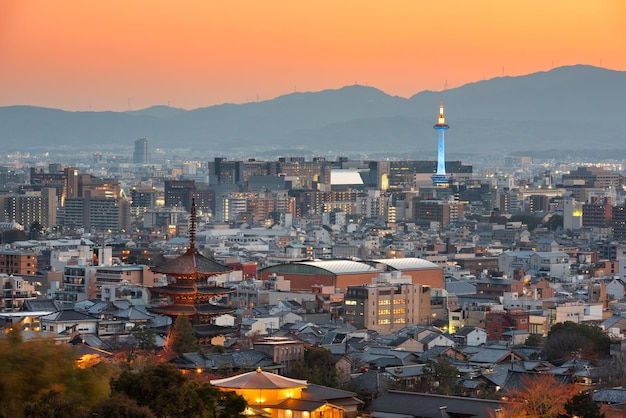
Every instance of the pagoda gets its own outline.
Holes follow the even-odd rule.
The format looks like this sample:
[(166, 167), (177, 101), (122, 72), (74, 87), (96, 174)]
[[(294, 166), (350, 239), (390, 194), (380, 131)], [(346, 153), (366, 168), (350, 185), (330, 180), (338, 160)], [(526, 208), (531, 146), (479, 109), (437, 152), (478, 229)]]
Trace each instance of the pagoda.
[(191, 214), (190, 218), (189, 247), (185, 253), (159, 266), (152, 268), (154, 272), (168, 275), (168, 285), (161, 287), (154, 287), (150, 289), (151, 293), (167, 297), (169, 303), (152, 307), (150, 311), (171, 317), (174, 322), (177, 317), (184, 315), (189, 318), (195, 330), (199, 343), (204, 344), (209, 343), (211, 338), (217, 335), (235, 331), (231, 328), (223, 327), (212, 324), (212, 317), (235, 311), (231, 307), (214, 303), (215, 299), (234, 292), (234, 288), (219, 286), (211, 277), (230, 272), (230, 268), (217, 262), (212, 258), (205, 257), (197, 251), (195, 244), (196, 220), (195, 201), (192, 201)]

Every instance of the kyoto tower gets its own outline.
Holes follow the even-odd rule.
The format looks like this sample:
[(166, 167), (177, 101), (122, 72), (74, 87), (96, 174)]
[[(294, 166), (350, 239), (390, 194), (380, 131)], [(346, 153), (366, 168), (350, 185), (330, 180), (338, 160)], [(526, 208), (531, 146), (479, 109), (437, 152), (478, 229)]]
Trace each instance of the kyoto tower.
[(438, 131), (438, 150), (437, 169), (436, 174), (432, 175), (431, 178), (435, 186), (448, 186), (451, 178), (446, 174), (445, 163), (445, 131), (450, 128), (445, 122), (444, 111), (444, 107), (441, 103), (439, 115), (438, 123), (433, 126), (434, 129)]

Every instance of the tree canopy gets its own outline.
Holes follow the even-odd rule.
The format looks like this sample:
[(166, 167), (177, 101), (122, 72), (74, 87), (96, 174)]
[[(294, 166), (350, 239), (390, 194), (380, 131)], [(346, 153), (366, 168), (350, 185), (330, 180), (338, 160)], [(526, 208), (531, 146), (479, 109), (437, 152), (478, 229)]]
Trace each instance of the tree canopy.
[(565, 405), (572, 396), (578, 392), (577, 388), (573, 385), (567, 385), (560, 382), (552, 374), (526, 374), (521, 377), (521, 383), (519, 388), (507, 392), (510, 402), (503, 407), (504, 417), (538, 417), (555, 418), (565, 412)]
[(60, 345), (51, 340), (23, 341), (19, 330), (14, 330), (0, 337), (0, 416), (9, 417), (36, 416), (50, 416), (41, 411), (57, 410), (57, 416), (80, 416), (80, 410), (97, 402), (100, 398), (109, 394), (108, 381), (115, 371), (113, 366), (105, 364), (83, 369), (77, 367), (74, 350), (68, 345)]
[(204, 383), (195, 382), (186, 378), (177, 367), (168, 363), (164, 363), (154, 366), (149, 366), (138, 372), (134, 371), (123, 371), (117, 379), (112, 380), (111, 385), (112, 390), (115, 395), (123, 395), (135, 401), (137, 405), (148, 407), (156, 417), (162, 418), (182, 416), (196, 418), (214, 417), (229, 418), (238, 418), (246, 407), (246, 401), (240, 396), (234, 393), (222, 393), (217, 387)]
[(337, 374), (335, 366), (336, 362), (332, 353), (325, 348), (313, 346), (310, 346), (305, 348), (303, 360), (295, 362), (289, 375), (290, 377), (307, 380), (308, 382), (325, 386), (336, 387), (338, 383)]
[(562, 363), (575, 357), (579, 357), (585, 359), (598, 359), (609, 355), (611, 342), (610, 337), (599, 327), (592, 325), (580, 324), (569, 321), (563, 323), (559, 323), (552, 326), (543, 344), (543, 353), (546, 359), (557, 364)]
[(196, 351), (198, 347), (197, 340), (194, 329), (189, 318), (183, 315), (181, 315), (175, 320), (173, 328), (169, 336), (171, 349), (177, 354), (192, 352)]

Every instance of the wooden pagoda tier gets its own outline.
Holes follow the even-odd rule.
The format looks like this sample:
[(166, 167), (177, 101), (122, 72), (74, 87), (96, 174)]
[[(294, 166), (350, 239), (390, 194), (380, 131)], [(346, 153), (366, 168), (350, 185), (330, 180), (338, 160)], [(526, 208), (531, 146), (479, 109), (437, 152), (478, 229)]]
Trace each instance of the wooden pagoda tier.
[(156, 267), (152, 268), (153, 272), (164, 274), (172, 279), (168, 285), (161, 287), (154, 287), (149, 290), (154, 294), (167, 297), (170, 303), (152, 307), (151, 311), (169, 316), (175, 320), (178, 316), (184, 315), (189, 317), (198, 337), (202, 338), (232, 332), (230, 328), (219, 327), (211, 324), (211, 319), (215, 316), (235, 311), (232, 307), (216, 304), (211, 300), (235, 292), (234, 288), (219, 286), (211, 283), (211, 277), (230, 272), (230, 268), (218, 262), (199, 253), (195, 247), (195, 203), (192, 203), (190, 235), (190, 246), (185, 253)]

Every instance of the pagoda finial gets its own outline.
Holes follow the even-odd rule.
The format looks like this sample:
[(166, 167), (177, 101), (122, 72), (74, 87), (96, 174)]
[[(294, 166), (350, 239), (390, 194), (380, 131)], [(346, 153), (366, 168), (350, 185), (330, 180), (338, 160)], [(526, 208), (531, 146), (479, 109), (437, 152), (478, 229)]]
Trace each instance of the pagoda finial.
[(189, 250), (187, 250), (191, 252), (195, 251), (195, 246), (196, 224), (196, 213), (195, 198), (192, 198), (190, 221), (189, 240), (190, 238), (189, 246)]

